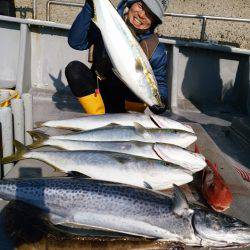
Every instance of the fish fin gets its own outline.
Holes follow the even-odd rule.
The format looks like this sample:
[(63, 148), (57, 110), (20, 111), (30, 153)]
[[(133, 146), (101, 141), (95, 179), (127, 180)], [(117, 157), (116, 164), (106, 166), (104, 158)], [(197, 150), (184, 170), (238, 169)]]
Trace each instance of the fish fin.
[(218, 165), (216, 163), (213, 165), (215, 170), (218, 171)]
[(20, 142), (16, 140), (15, 139), (13, 143), (16, 149), (16, 152), (13, 154), (9, 156), (2, 158), (1, 161), (2, 164), (5, 164), (21, 160), (23, 159), (23, 155), (27, 152), (30, 151), (27, 147)]
[(96, 7), (94, 3), (94, 0), (93, 3), (93, 13), (92, 20), (94, 24), (98, 27), (99, 24), (98, 24), (96, 12)]
[(144, 181), (143, 184), (145, 188), (153, 190), (152, 186), (147, 182)]
[(208, 167), (213, 170), (214, 170), (214, 167), (211, 161), (207, 159), (205, 159), (206, 162)]
[(34, 142), (27, 147), (31, 149), (34, 148), (38, 148), (42, 146), (43, 146), (43, 142), (49, 138), (49, 135), (48, 135), (41, 131), (26, 131), (29, 133), (33, 140), (33, 141)]
[(111, 127), (122, 126), (116, 123), (111, 123), (105, 126), (106, 127)]
[(200, 152), (199, 148), (197, 144), (195, 144), (195, 147), (194, 152), (196, 153), (200, 153)]
[(35, 128), (39, 128), (44, 127), (44, 122), (38, 121), (40, 122), (35, 122)]
[(113, 156), (119, 163), (123, 164), (128, 162), (129, 160), (129, 156), (128, 155), (124, 156), (120, 155), (115, 155)]
[(69, 171), (71, 172), (67, 172), (67, 174), (69, 177), (78, 178), (83, 178), (88, 179), (92, 178), (88, 176), (77, 171)]
[(186, 213), (189, 209), (189, 207), (187, 199), (184, 193), (178, 186), (174, 184), (174, 193), (173, 197), (174, 209), (175, 214), (180, 215), (180, 216)]
[(143, 66), (141, 58), (137, 58), (136, 61), (135, 67), (137, 71), (143, 71)]
[(146, 129), (140, 124), (136, 122), (134, 122), (134, 126), (137, 134), (145, 136), (146, 135), (148, 135), (148, 133)]

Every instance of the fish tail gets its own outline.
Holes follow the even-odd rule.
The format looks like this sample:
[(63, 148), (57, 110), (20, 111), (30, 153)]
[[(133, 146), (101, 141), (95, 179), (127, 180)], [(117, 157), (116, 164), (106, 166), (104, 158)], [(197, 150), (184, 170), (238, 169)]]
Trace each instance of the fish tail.
[(194, 152), (196, 153), (200, 153), (200, 152), (199, 148), (197, 144), (195, 144), (195, 148)]
[(97, 21), (96, 10), (95, 1), (91, 2), (93, 3), (93, 7), (92, 5), (93, 9), (92, 20), (97, 26)]
[(9, 156), (2, 158), (1, 161), (2, 164), (5, 164), (21, 160), (22, 159), (24, 159), (23, 156), (25, 153), (29, 151), (29, 149), (24, 145), (20, 142), (16, 140), (15, 139), (13, 143), (16, 149), (16, 152), (13, 154)]
[(44, 123), (45, 122), (36, 122), (35, 125), (36, 125), (35, 128), (40, 128), (45, 126)]
[(31, 136), (33, 140), (33, 143), (27, 147), (30, 149), (38, 148), (42, 146), (43, 146), (43, 142), (49, 138), (49, 136), (43, 132), (41, 131), (27, 131)]

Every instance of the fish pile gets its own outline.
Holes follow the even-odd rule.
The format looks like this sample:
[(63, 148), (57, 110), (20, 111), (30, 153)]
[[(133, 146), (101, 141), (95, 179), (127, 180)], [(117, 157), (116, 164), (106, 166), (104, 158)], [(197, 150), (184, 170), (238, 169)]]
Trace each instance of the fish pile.
[[(202, 170), (206, 165), (205, 159), (202, 155), (188, 151), (185, 148), (193, 143), (197, 138), (193, 131), (190, 127), (167, 118), (154, 115), (153, 116), (132, 114), (116, 114), (112, 115), (106, 115), (88, 116), (76, 119), (45, 122), (42, 126), (72, 129), (78, 128), (84, 131), (64, 135), (50, 136), (38, 131), (29, 132), (34, 139), (34, 143), (27, 148), (19, 142), (15, 141), (16, 152), (13, 156), (5, 157), (2, 161), (4, 164), (23, 159), (35, 159), (43, 161), (55, 168), (66, 173), (77, 172), (89, 177), (96, 179), (122, 183), (157, 190), (161, 190), (171, 188), (173, 184), (182, 185), (191, 182), (193, 173)], [(32, 151), (31, 148), (36, 148), (43, 146), (52, 146), (63, 149), (59, 151)], [(106, 124), (109, 121), (111, 125)], [(90, 130), (91, 126), (95, 128)], [(142, 123), (146, 128), (141, 125)]]
[[(47, 163), (56, 169), (68, 173), (75, 172), (82, 173), (81, 177), (52, 178), (4, 180), (0, 182), (0, 197), (7, 200), (17, 199), (38, 207), (47, 213), (52, 223), (56, 225), (76, 226), (105, 230), (156, 239), (163, 239), (169, 241), (178, 241), (188, 245), (197, 246), (244, 246), (250, 243), (250, 226), (237, 219), (193, 205), (188, 204), (185, 195), (178, 186), (192, 181), (192, 175), (206, 167), (206, 160), (201, 154), (188, 151), (185, 147), (189, 146), (198, 139), (190, 126), (156, 115), (120, 114), (89, 116), (67, 120), (48, 121), (42, 124), (43, 127), (61, 128), (73, 130), (70, 134), (51, 136), (39, 130), (29, 131), (35, 142), (27, 147), (15, 140), (16, 153), (2, 159), (2, 164), (23, 159), (37, 159)], [(174, 187), (173, 199), (169, 197), (158, 191), (156, 191)], [(45, 146), (57, 147), (60, 151), (38, 151), (36, 149)]]

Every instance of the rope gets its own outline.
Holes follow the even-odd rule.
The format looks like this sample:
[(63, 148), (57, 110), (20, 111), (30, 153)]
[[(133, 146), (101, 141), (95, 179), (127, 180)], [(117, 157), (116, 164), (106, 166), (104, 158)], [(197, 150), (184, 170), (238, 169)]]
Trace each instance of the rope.
[(0, 94), (1, 92), (5, 92), (9, 93), (9, 97), (8, 97), (4, 100), (0, 102), (0, 107), (8, 107), (10, 105), (10, 101), (13, 99), (19, 99), (20, 97), (19, 93), (15, 90), (4, 89), (0, 89)]

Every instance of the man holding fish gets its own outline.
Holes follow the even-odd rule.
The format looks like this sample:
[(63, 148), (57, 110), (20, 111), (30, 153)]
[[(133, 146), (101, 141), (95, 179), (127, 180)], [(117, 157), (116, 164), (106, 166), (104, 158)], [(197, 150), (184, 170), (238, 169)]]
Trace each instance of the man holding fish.
[[(87, 114), (120, 113), (128, 111), (136, 111), (143, 112), (148, 105), (153, 113), (161, 114), (167, 109), (168, 96), (167, 77), (167, 57), (164, 45), (159, 43), (159, 39), (154, 33), (155, 28), (162, 23), (164, 11), (167, 6), (168, 1), (164, 0), (122, 0), (118, 6), (118, 11), (119, 15), (115, 13), (109, 1), (91, 0), (86, 0), (84, 7), (75, 20), (70, 30), (68, 40), (70, 46), (75, 49), (80, 50), (84, 50), (89, 49), (89, 59), (92, 64), (91, 70), (83, 62), (75, 61), (71, 62), (66, 66), (65, 74), (72, 92), (76, 96)], [(122, 16), (123, 21), (120, 20)]]

